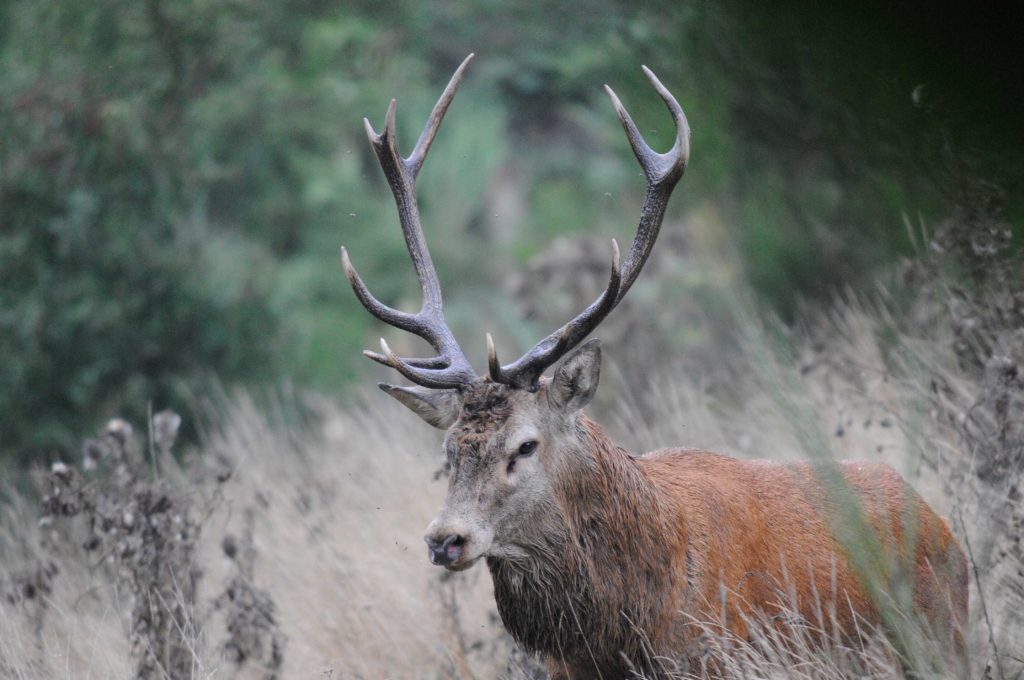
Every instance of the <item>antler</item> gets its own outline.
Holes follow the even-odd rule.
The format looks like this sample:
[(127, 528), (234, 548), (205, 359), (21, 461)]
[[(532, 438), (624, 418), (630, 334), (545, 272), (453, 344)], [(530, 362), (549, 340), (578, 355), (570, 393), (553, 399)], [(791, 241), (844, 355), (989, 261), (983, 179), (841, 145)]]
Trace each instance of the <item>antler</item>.
[(470, 382), (478, 378), (444, 320), (441, 288), (421, 227), (416, 193), (415, 181), (439, 127), (474, 54), (470, 54), (457, 69), (432, 111), (412, 153), (406, 158), (402, 158), (397, 147), (395, 128), (396, 101), (392, 99), (388, 108), (383, 133), (377, 135), (368, 120), (364, 119), (367, 134), (394, 196), (404, 237), (422, 290), (423, 303), (420, 311), (414, 315), (387, 307), (372, 295), (351, 264), (346, 249), (341, 247), (342, 263), (350, 283), (358, 299), (369, 312), (385, 323), (417, 335), (427, 341), (439, 355), (431, 358), (399, 358), (381, 338), (381, 354), (364, 350), (364, 356), (393, 368), (414, 383), (431, 388), (453, 388)]
[(690, 150), (690, 131), (684, 112), (673, 96), (648, 67), (642, 66), (643, 72), (666, 104), (675, 122), (676, 138), (673, 146), (667, 153), (659, 154), (652, 150), (642, 137), (632, 119), (610, 87), (604, 86), (611, 99), (633, 151), (645, 174), (647, 187), (638, 228), (631, 247), (620, 269), (618, 244), (612, 239), (613, 257), (609, 284), (601, 296), (576, 317), (543, 339), (517, 361), (504, 366), (500, 366), (491, 337), (487, 335), (489, 373), (492, 380), (525, 389), (535, 390), (544, 371), (589, 335), (621, 300), (637, 278), (652, 249), (660, 229), (668, 201), (675, 186), (685, 172)]

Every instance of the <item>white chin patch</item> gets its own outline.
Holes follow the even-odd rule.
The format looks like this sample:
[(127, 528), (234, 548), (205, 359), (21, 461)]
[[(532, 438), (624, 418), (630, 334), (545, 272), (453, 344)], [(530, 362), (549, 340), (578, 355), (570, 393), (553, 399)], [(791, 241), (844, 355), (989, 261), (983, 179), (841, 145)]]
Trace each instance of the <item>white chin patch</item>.
[(473, 558), (469, 560), (446, 566), (446, 569), (453, 572), (459, 572), (467, 570), (474, 566), (482, 557), (482, 555)]

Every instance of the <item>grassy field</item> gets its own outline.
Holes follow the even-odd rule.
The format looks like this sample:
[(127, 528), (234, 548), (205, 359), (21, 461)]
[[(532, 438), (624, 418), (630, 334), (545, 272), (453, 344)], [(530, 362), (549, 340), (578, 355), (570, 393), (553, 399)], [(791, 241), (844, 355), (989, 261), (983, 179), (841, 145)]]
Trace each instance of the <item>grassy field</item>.
[[(544, 678), (535, 661), (516, 651), (497, 618), (485, 568), (450, 575), (428, 564), (421, 535), (445, 494), (439, 434), (375, 391), (345, 404), (312, 393), (282, 397), (268, 406), (240, 393), (212, 400), (201, 448), (173, 456), (174, 416), (158, 413), (149, 428), (115, 422), (83, 447), (83, 458), (38, 474), (39, 497), (13, 493), (0, 528), (0, 677), (16, 678)], [(593, 415), (635, 453), (665, 445), (700, 446), (743, 457), (882, 460), (895, 466), (949, 523), (971, 557), (970, 644), (972, 676), (1010, 680), (1024, 673), (1024, 583), (1022, 555), (1021, 454), (1024, 332), (1004, 299), (1008, 286), (995, 263), (967, 290), (943, 277), (948, 262), (925, 254), (898, 270), (875, 292), (847, 295), (826, 309), (806, 310), (796, 328), (777, 327), (739, 297), (724, 301), (729, 320), (696, 315), (684, 321), (700, 332), (692, 354), (666, 356), (650, 324), (684, 322), (658, 306), (679, 282), (671, 272), (720, 266), (669, 248), (652, 267), (650, 294), (640, 293), (603, 331), (608, 365)], [(786, 640), (767, 634), (731, 647), (709, 642), (709, 653), (728, 678), (905, 678), (900, 662), (928, 677), (923, 663), (892, 638), (853, 648), (837, 643), (815, 649), (799, 633)]]

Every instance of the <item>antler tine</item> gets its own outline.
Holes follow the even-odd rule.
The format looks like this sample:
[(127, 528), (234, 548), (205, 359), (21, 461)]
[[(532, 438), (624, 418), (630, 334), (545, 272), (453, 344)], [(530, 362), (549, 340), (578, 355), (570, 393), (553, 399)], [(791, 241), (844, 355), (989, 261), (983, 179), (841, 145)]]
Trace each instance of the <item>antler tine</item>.
[(638, 228), (624, 264), (624, 284), (620, 292), (620, 299), (626, 293), (635, 281), (649, 256), (658, 235), (667, 205), (672, 192), (685, 171), (690, 153), (690, 129), (684, 112), (674, 97), (649, 68), (643, 65), (642, 70), (666, 105), (672, 115), (676, 129), (676, 137), (672, 148), (663, 155), (653, 151), (643, 138), (628, 112), (610, 87), (605, 86), (635, 155), (643, 170), (647, 181), (647, 188)]
[(615, 247), (612, 280), (600, 297), (578, 316), (540, 342), (513, 364), (501, 367), (489, 341), (489, 373), (492, 380), (532, 390), (537, 388), (539, 379), (545, 370), (589, 335), (626, 294), (638, 276), (650, 253), (659, 232), (671, 193), (685, 171), (690, 151), (690, 129), (682, 108), (651, 70), (644, 66), (642, 70), (670, 111), (676, 127), (676, 139), (671, 149), (663, 154), (656, 153), (646, 142), (629, 114), (611, 88), (605, 86), (634, 153), (644, 172), (647, 188), (636, 234), (620, 271), (617, 243)]
[(616, 240), (612, 239), (613, 255), (609, 282), (603, 294), (576, 317), (541, 341), (529, 352), (514, 363), (504, 367), (499, 364), (491, 335), (487, 334), (489, 374), (493, 381), (534, 390), (542, 373), (570, 349), (578, 344), (605, 318), (621, 297), (622, 272), (620, 264), (620, 251)]
[[(471, 378), (465, 380), (461, 379), (462, 372), (458, 366), (450, 366), (448, 357), (438, 357), (434, 359), (422, 359), (406, 360), (398, 357), (390, 348), (382, 337), (380, 341), (382, 355), (364, 350), (364, 355), (378, 362), (395, 369), (402, 375), (411, 381), (423, 386), (433, 388), (447, 388), (458, 387), (476, 378), (475, 372)], [(439, 364), (438, 368), (424, 368), (421, 364)]]
[(468, 67), (475, 55), (471, 52), (463, 61), (454, 73), (444, 91), (432, 110), (427, 122), (412, 152), (406, 161), (409, 166), (414, 178), (418, 175), (420, 169), (449, 106), (452, 101)]
[(605, 89), (611, 100), (633, 151), (650, 183), (677, 182), (685, 170), (690, 150), (690, 132), (688, 122), (682, 109), (674, 97), (647, 66), (642, 66), (642, 70), (663, 100), (671, 113), (676, 127), (676, 137), (672, 148), (664, 154), (657, 153), (646, 143), (628, 112), (612, 89), (606, 84)]
[[(431, 357), (429, 358), (407, 358), (402, 360), (404, 363), (413, 368), (438, 369), (447, 367), (447, 361), (442, 357)], [(387, 356), (381, 354), (370, 350), (363, 350), (363, 356), (383, 365), (389, 366), (391, 365)]]
[(381, 302), (371, 293), (354, 268), (344, 245), (341, 249), (342, 266), (353, 290), (361, 304), (374, 316), (388, 324), (405, 329), (414, 325), (414, 315), (391, 308)]
[(388, 307), (374, 297), (353, 267), (345, 249), (341, 249), (342, 263), (351, 286), (362, 305), (373, 315), (388, 324), (417, 335), (425, 340), (438, 352), (438, 356), (430, 358), (403, 359), (394, 354), (382, 339), (382, 354), (367, 351), (363, 354), (373, 360), (396, 369), (409, 380), (424, 386), (435, 388), (458, 387), (476, 379), (476, 375), (444, 319), (441, 288), (420, 223), (415, 181), (446, 112), (453, 99), (467, 67), (474, 55), (470, 54), (457, 69), (434, 107), (412, 152), (406, 159), (398, 152), (395, 123), (396, 101), (392, 99), (388, 107), (382, 133), (378, 134), (366, 118), (364, 124), (368, 138), (381, 166), (395, 199), (404, 238), (422, 290), (423, 303), (419, 312), (412, 314)]

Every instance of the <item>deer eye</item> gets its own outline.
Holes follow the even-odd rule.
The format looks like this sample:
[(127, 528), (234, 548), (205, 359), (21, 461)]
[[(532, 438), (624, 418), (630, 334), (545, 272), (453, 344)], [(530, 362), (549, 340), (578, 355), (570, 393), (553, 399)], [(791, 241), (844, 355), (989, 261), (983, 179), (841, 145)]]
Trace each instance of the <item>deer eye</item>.
[(524, 457), (532, 455), (536, 450), (538, 443), (536, 440), (529, 440), (521, 444), (517, 452), (517, 456)]
[(535, 451), (537, 447), (537, 440), (529, 440), (520, 445), (516, 453), (512, 456), (507, 465), (506, 471), (510, 474), (515, 470), (516, 464), (519, 458), (531, 456)]

